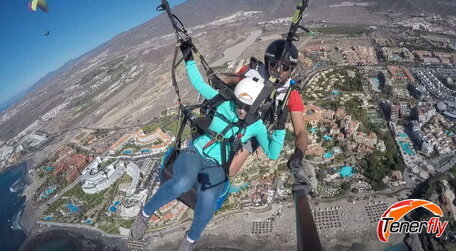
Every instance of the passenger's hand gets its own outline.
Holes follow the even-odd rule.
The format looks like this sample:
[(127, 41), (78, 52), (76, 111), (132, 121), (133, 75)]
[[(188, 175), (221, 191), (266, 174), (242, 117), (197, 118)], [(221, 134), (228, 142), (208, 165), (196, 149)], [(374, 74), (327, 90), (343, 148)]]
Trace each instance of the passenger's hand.
[(192, 40), (186, 41), (182, 40), (181, 39), (180, 44), (181, 42), (180, 49), (184, 57), (184, 60), (187, 61), (193, 60), (193, 56), (192, 51), (193, 45), (191, 41)]

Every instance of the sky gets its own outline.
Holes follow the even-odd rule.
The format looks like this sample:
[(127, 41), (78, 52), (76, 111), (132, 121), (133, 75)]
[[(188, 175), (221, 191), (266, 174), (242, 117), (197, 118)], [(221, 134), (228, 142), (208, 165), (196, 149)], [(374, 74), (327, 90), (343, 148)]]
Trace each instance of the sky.
[[(28, 0), (0, 0), (0, 104), (17, 94), (27, 89), (48, 73), (57, 69), (69, 60), (76, 58), (105, 42), (122, 32), (126, 31), (147, 21), (161, 13), (156, 11), (156, 7), (160, 4), (160, 0), (47, 0), (49, 12), (43, 12), (40, 8), (35, 12), (28, 10)], [(184, 2), (186, 0), (168, 0), (171, 6)], [(44, 35), (49, 30), (49, 36)]]

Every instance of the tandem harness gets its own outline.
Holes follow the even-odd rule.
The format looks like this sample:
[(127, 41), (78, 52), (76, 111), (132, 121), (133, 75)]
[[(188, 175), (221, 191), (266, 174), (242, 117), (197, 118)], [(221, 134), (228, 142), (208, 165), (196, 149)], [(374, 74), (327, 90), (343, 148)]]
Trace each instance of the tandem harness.
[[(259, 108), (268, 97), (270, 97), (278, 85), (277, 78), (271, 76), (266, 83), (259, 95), (250, 108), (245, 121), (237, 122), (232, 122), (215, 110), (217, 106), (226, 101), (236, 101), (233, 91), (219, 78), (193, 44), (190, 48), (183, 52), (183, 56), (178, 61), (177, 58), (181, 41), (191, 44), (191, 39), (182, 23), (171, 11), (168, 1), (162, 0), (162, 4), (157, 7), (157, 11), (166, 11), (173, 27), (176, 38), (178, 42), (176, 46), (173, 59), (171, 77), (174, 88), (178, 98), (179, 107), (182, 117), (181, 123), (174, 147), (162, 160), (162, 183), (172, 177), (172, 164), (177, 157), (181, 150), (182, 137), (186, 124), (189, 123), (192, 128), (192, 133), (194, 138), (203, 134), (208, 135), (211, 139), (204, 147), (203, 151), (216, 143), (219, 143), (221, 150), (222, 163), (220, 163), (224, 169), (226, 174), (226, 179), (225, 184), (229, 184), (228, 175), (230, 164), (235, 154), (242, 146), (241, 139), (247, 126), (257, 121), (259, 116)], [(182, 104), (176, 77), (176, 68), (192, 51), (199, 59), (208, 76), (208, 81), (220, 93), (213, 98), (205, 101), (201, 104), (185, 106)], [(195, 188), (178, 198), (190, 207), (194, 208), (196, 201), (196, 191)], [(208, 127), (215, 116), (228, 124), (221, 132), (214, 132)], [(240, 128), (229, 138), (225, 137), (226, 133), (234, 127)], [(202, 112), (203, 117), (195, 117), (191, 112), (199, 108)], [(294, 25), (299, 24), (299, 21), (302, 17), (302, 13), (296, 14), (293, 21)], [(285, 49), (283, 57), (288, 54)], [(294, 36), (297, 28), (292, 31)], [(230, 74), (234, 76), (240, 77), (235, 74)], [(287, 41), (291, 44), (291, 40)]]
[[(156, 8), (159, 11), (166, 11), (173, 26), (176, 37), (178, 41), (175, 48), (173, 59), (171, 75), (172, 83), (178, 98), (179, 108), (181, 115), (181, 123), (174, 146), (170, 148), (163, 158), (161, 164), (161, 182), (164, 182), (172, 177), (172, 165), (181, 151), (182, 137), (186, 125), (189, 124), (192, 129), (192, 139), (204, 134), (207, 135), (212, 139), (204, 146), (204, 150), (210, 148), (213, 144), (217, 143), (221, 146), (222, 163), (220, 163), (226, 174), (224, 189), (218, 203), (218, 209), (222, 205), (227, 195), (230, 184), (228, 177), (229, 168), (231, 161), (236, 153), (242, 146), (241, 139), (245, 131), (247, 124), (243, 122), (231, 122), (224, 115), (217, 113), (216, 107), (226, 101), (236, 100), (232, 89), (225, 84), (213, 71), (194, 45), (183, 52), (182, 58), (178, 59), (180, 41), (191, 42), (191, 40), (181, 21), (171, 12), (169, 4), (166, 0), (162, 0), (162, 4)], [(206, 100), (200, 104), (184, 106), (181, 99), (179, 89), (176, 78), (176, 69), (192, 51), (199, 57), (200, 61), (208, 76), (208, 81), (220, 93), (209, 100)], [(181, 195), (178, 199), (191, 208), (194, 209), (196, 202), (196, 189), (194, 186), (191, 190)], [(210, 129), (209, 126), (214, 116), (224, 121), (228, 125), (220, 132), (215, 132)], [(234, 127), (240, 128), (230, 137), (226, 139), (225, 134)], [(195, 117), (192, 112), (199, 109), (203, 117)], [(232, 73), (231, 76), (239, 76)]]
[[(245, 126), (243, 122), (231, 122), (221, 114), (219, 114), (215, 109), (219, 103), (226, 101), (219, 94), (210, 100), (207, 100), (201, 104), (187, 106), (179, 105), (182, 115), (181, 123), (175, 145), (169, 149), (167, 153), (162, 160), (161, 167), (161, 182), (164, 182), (173, 176), (172, 167), (174, 162), (182, 150), (181, 145), (183, 132), (187, 123), (189, 123), (192, 129), (192, 138), (195, 139), (203, 134), (207, 135), (212, 139), (203, 147), (203, 151), (216, 143), (220, 144), (222, 161), (221, 165), (225, 172), (224, 189), (217, 203), (217, 208), (220, 208), (227, 197), (230, 184), (228, 177), (230, 164), (236, 152), (242, 148), (241, 139), (245, 131)], [(182, 202), (194, 210), (196, 204), (197, 194), (196, 188), (194, 186), (191, 190), (181, 195), (178, 200)], [(226, 121), (227, 125), (219, 134), (208, 128), (214, 116)], [(197, 118), (192, 114), (192, 110), (204, 109), (208, 113), (206, 116)], [(226, 133), (234, 127), (238, 127), (237, 133), (228, 138), (224, 137)]]

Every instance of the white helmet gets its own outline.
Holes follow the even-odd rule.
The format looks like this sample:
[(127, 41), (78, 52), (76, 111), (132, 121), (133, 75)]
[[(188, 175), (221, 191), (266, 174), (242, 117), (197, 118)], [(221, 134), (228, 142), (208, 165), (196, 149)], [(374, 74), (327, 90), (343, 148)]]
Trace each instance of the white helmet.
[(255, 100), (258, 96), (264, 86), (264, 85), (263, 81), (262, 81), (257, 78), (253, 78), (247, 77), (243, 79), (236, 85), (234, 92), (234, 94), (238, 101), (242, 102), (241, 103), (249, 106), (252, 105)]

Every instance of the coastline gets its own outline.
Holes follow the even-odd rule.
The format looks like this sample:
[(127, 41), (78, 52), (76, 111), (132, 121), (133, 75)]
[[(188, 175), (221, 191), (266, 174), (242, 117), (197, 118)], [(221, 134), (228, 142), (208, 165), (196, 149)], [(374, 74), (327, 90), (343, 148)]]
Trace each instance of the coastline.
[(34, 181), (35, 181), (33, 177), (29, 174), (29, 172), (35, 164), (31, 159), (27, 159), (21, 163), (26, 163), (26, 171), (22, 179), (23, 179), (26, 184), (25, 188), (21, 195), (23, 197), (25, 197), (24, 207), (21, 211), (20, 217), (18, 222), (21, 227), (25, 232), (28, 235), (30, 232), (39, 216), (34, 209), (30, 200), (32, 192), (35, 192), (33, 188)]
[(95, 230), (85, 227), (68, 224), (68, 226), (57, 223), (53, 223), (37, 222), (33, 228), (30, 234), (23, 243), (20, 248), (19, 251), (32, 250), (37, 247), (40, 247), (40, 244), (51, 242), (57, 240), (63, 241), (75, 250), (127, 250), (127, 238), (122, 236), (115, 236), (107, 235), (103, 232), (99, 230)]

